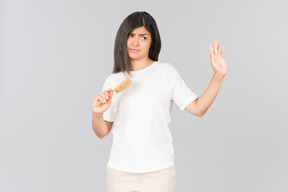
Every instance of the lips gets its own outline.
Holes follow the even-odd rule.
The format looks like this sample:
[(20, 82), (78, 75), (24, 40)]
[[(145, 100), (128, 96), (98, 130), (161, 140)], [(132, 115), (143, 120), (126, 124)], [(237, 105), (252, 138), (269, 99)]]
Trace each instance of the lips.
[(140, 51), (140, 50), (135, 49), (131, 49), (129, 50), (133, 53), (136, 53)]

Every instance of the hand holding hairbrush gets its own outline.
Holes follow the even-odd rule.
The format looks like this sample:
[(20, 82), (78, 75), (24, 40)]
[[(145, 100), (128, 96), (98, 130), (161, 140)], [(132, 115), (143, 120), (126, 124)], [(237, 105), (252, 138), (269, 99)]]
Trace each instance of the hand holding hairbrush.
[[(117, 85), (114, 89), (110, 89), (110, 91), (108, 93), (108, 98), (113, 92), (118, 93), (119, 93), (126, 89), (131, 83), (132, 82), (131, 77), (132, 76), (128, 76), (128, 77), (124, 79), (121, 83)], [(99, 101), (97, 101), (95, 106), (97, 106), (102, 102), (104, 104), (101, 100), (102, 97), (102, 101), (106, 96), (104, 92), (102, 94), (97, 97), (97, 100)]]

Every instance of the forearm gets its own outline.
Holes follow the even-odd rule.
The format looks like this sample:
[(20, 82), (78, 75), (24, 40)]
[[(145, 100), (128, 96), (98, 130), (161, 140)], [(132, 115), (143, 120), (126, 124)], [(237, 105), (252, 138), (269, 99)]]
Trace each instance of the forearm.
[(107, 135), (108, 129), (107, 125), (104, 120), (103, 117), (103, 113), (101, 114), (94, 114), (93, 112), (92, 117), (92, 126), (94, 131), (98, 137), (102, 139), (103, 137)]
[(203, 116), (212, 104), (214, 101), (219, 91), (223, 81), (225, 75), (217, 73), (214, 73), (214, 74), (207, 88), (201, 96), (195, 101), (195, 105), (200, 116)]

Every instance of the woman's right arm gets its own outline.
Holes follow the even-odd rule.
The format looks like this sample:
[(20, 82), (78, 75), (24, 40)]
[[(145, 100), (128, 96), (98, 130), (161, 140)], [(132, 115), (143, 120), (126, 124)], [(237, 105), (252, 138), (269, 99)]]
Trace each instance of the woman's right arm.
[[(113, 124), (113, 122), (109, 122), (104, 120), (103, 117), (103, 113), (110, 107), (113, 95), (115, 94), (113, 92), (109, 97), (108, 93), (113, 89), (109, 89), (107, 90), (106, 90), (99, 95), (94, 98), (92, 110), (92, 125), (93, 129), (97, 136), (101, 139), (107, 135), (108, 135), (110, 131)], [(100, 104), (96, 105), (98, 101), (101, 101)]]

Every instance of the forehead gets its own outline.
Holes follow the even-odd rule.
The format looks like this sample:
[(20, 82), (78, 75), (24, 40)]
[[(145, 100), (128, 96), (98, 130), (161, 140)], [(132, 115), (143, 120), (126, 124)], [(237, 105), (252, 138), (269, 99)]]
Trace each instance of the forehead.
[(151, 35), (149, 31), (143, 26), (141, 27), (135, 28), (132, 32), (132, 33), (137, 34), (146, 34)]

